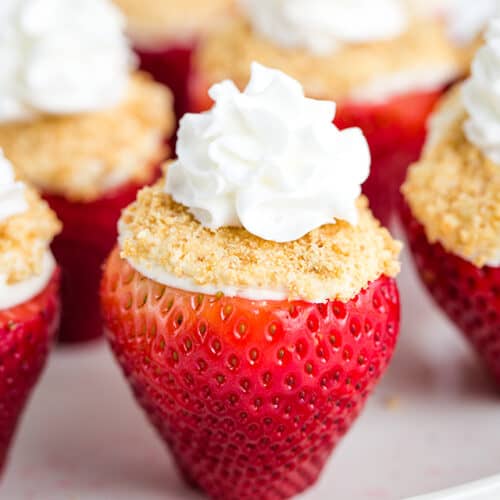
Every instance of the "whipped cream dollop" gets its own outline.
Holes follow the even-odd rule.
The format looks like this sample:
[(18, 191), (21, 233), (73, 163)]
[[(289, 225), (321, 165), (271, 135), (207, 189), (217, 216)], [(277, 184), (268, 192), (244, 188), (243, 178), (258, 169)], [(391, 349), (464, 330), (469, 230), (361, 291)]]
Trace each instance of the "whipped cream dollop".
[(25, 186), (23, 182), (16, 181), (11, 163), (6, 159), (1, 148), (0, 151), (0, 222), (14, 215), (25, 212), (28, 207), (25, 195)]
[(119, 10), (108, 0), (0, 0), (0, 59), (2, 66), (0, 73), (0, 122), (30, 119), (40, 113), (63, 114), (90, 112), (113, 107), (124, 97), (134, 59), (124, 34), (125, 20)]
[(240, 0), (241, 5), (248, 16), (254, 29), (262, 35), (287, 48), (304, 48), (320, 55), (327, 54), (334, 51), (345, 44), (360, 43), (393, 38), (398, 36), (406, 29), (408, 22), (407, 12), (400, 0)]
[(459, 43), (464, 44), (469, 43), (479, 36), (488, 24), (492, 17), (500, 12), (500, 0), (449, 0), (450, 6), (448, 12), (448, 27), (451, 38)]
[(419, 16), (439, 16), (445, 21), (450, 38), (456, 42), (462, 44), (466, 44), (472, 42), (481, 32), (486, 26), (488, 22), (495, 13), (499, 12), (500, 4), (500, 0), (404, 0), (408, 5), (412, 14)]
[(341, 131), (331, 123), (335, 115), (335, 103), (306, 98), (300, 83), (281, 72), (253, 63), (250, 81), (244, 92), (240, 92), (232, 81), (227, 81), (214, 85), (210, 90), (210, 96), (216, 102), (210, 111), (200, 114), (186, 114), (181, 121), (177, 145), (178, 159), (169, 167), (165, 188), (175, 201), (188, 207), (193, 215), (206, 227), (215, 230), (223, 226), (241, 226), (261, 238), (278, 242), (292, 241), (325, 224), (334, 223), (337, 219), (356, 224), (358, 216), (356, 204), (361, 188), (369, 173), (370, 155), (367, 142), (359, 128), (352, 128)]
[(486, 43), (476, 54), (472, 67), (472, 76), (463, 84), (462, 95), (463, 103), (469, 116), (464, 125), (464, 129), (467, 139), (478, 147), (487, 157), (500, 166), (500, 17), (490, 23), (486, 37)]

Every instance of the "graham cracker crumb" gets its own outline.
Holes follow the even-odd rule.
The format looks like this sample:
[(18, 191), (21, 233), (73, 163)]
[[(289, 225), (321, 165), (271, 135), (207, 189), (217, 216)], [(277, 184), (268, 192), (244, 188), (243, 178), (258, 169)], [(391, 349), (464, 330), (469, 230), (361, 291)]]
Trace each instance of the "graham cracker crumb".
[(386, 399), (385, 404), (386, 408), (391, 411), (396, 411), (400, 409), (401, 407), (401, 399), (397, 396), (391, 396)]
[(41, 116), (32, 121), (0, 124), (0, 146), (16, 168), (20, 178), (29, 182), (43, 192), (60, 195), (75, 201), (91, 201), (97, 199), (109, 190), (128, 182), (146, 182), (151, 178), (158, 163), (164, 159), (167, 153), (165, 141), (173, 132), (175, 120), (172, 108), (172, 96), (167, 88), (154, 82), (146, 74), (138, 73), (132, 77), (127, 97), (118, 107), (105, 111), (67, 116)]
[(206, 31), (227, 14), (231, 12), (235, 0), (185, 0), (181, 2), (174, 0), (114, 0), (115, 4), (121, 9), (127, 18), (129, 31), (135, 42), (143, 42), (147, 45), (149, 41), (164, 41), (190, 38)]
[(45, 202), (41, 200), (34, 190), (26, 187), (26, 198), (28, 205), (28, 210), (24, 212), (10, 217), (0, 222), (0, 275), (5, 276), (7, 284), (14, 284), (30, 278), (42, 272), (43, 258), (54, 236), (60, 232), (61, 226), (55, 215)]
[(163, 180), (154, 186), (145, 188), (139, 193), (137, 201), (125, 210), (120, 223), (122, 237), (121, 256), (134, 262), (155, 266), (179, 278), (189, 278), (199, 285), (229, 286), (243, 288), (262, 288), (274, 290), (286, 290), (289, 300), (323, 301), (327, 299), (347, 301), (354, 297), (372, 281), (378, 279), (382, 275), (395, 276), (400, 268), (398, 257), (401, 247), (372, 215), (366, 197), (360, 197), (358, 204), (360, 215), (359, 225), (354, 226), (342, 221), (316, 229), (297, 241), (282, 243), (266, 241), (251, 234), (242, 228), (222, 228), (214, 232), (205, 228), (189, 213), (187, 208), (173, 201), (171, 197), (163, 192)]
[(474, 145), (468, 141), (463, 131), (463, 125), (468, 116), (459, 98), (459, 89), (455, 89), (443, 102), (434, 119), (439, 124), (439, 113), (446, 117), (441, 121), (446, 127), (439, 132), (435, 132), (433, 142), (426, 148), (423, 158), (411, 167), (402, 190), (413, 214), (424, 227), (428, 239), (431, 243), (440, 242), (446, 250), (460, 256), (481, 267), (492, 261), (498, 260), (500, 253), (500, 166), (493, 163)]
[(456, 76), (466, 73), (470, 60), (471, 52), (453, 45), (448, 38), (445, 27), (439, 20), (414, 21), (407, 31), (396, 39), (360, 44), (349, 44), (328, 56), (316, 56), (305, 50), (282, 48), (265, 38), (257, 36), (243, 19), (235, 19), (231, 23), (227, 23), (223, 29), (211, 32), (200, 46), (195, 56), (195, 67), (202, 78), (208, 78), (208, 84), (227, 78), (234, 80), (241, 89), (245, 86), (250, 76), (250, 66), (253, 61), (258, 61), (264, 65), (283, 70), (303, 84), (306, 92), (310, 97), (325, 98), (337, 100), (350, 97), (354, 90), (364, 87), (380, 78), (398, 74), (402, 72), (447, 67), (456, 69)]

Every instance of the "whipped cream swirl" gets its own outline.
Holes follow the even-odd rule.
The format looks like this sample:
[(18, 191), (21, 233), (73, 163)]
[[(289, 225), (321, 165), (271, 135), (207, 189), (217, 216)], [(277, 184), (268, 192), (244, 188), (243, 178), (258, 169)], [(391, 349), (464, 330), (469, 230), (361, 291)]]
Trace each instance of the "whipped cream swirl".
[(169, 167), (165, 188), (175, 201), (189, 207), (190, 211), (205, 227), (215, 230), (223, 226), (241, 226), (261, 238), (278, 242), (292, 241), (325, 224), (335, 223), (336, 218), (356, 225), (358, 216), (356, 200), (369, 173), (370, 155), (367, 143), (360, 129), (354, 128), (341, 131), (334, 126), (335, 103), (306, 98), (301, 84), (283, 73), (254, 63), (248, 87), (241, 93), (231, 80), (214, 85), (210, 90), (210, 96), (215, 102), (214, 107), (206, 113), (185, 115), (180, 124), (177, 146), (178, 159)]
[(478, 147), (487, 157), (500, 166), (500, 17), (490, 23), (486, 38), (487, 42), (476, 54), (472, 67), (472, 76), (463, 84), (462, 96), (463, 102), (469, 116), (464, 125), (464, 129), (467, 139)]
[(28, 207), (25, 195), (25, 187), (24, 183), (15, 180), (13, 169), (11, 164), (5, 157), (2, 150), (0, 148), (0, 222), (14, 215), (25, 212)]
[(0, 58), (2, 65), (0, 76), (0, 122), (4, 122), (28, 119), (40, 113), (63, 114), (90, 112), (113, 107), (124, 97), (134, 59), (124, 34), (125, 21), (118, 9), (108, 0), (0, 0)]
[(481, 32), (495, 13), (499, 12), (500, 0), (404, 0), (410, 8), (412, 14), (419, 16), (440, 16), (445, 20), (451, 39), (458, 43), (465, 44), (472, 42)]
[(446, 17), (449, 35), (451, 39), (460, 44), (467, 44), (473, 42), (487, 25), (492, 16), (498, 11), (500, 4), (499, 0), (448, 0), (449, 5), (446, 13)]
[(360, 43), (393, 38), (401, 34), (407, 27), (408, 19), (405, 9), (400, 0), (239, 0), (257, 32), (286, 48), (304, 48), (318, 55), (331, 53), (345, 44)]

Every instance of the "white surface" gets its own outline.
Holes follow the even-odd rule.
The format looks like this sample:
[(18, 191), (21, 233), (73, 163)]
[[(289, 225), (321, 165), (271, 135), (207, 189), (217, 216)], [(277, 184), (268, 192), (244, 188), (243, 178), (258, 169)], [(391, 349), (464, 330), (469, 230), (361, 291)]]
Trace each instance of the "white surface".
[[(302, 496), (300, 500), (396, 500), (462, 484), (500, 472), (500, 397), (452, 327), (433, 307), (407, 266), (401, 282), (404, 298), (404, 325), (401, 340), (391, 368), (362, 416), (338, 448), (317, 486)], [(164, 448), (133, 402), (127, 387), (103, 343), (76, 350), (60, 350), (53, 355), (49, 367), (25, 415), (0, 492), (0, 497), (11, 500), (200, 500), (201, 496), (183, 486)]]
[(444, 491), (416, 497), (409, 500), (498, 500), (500, 497), (500, 476), (499, 475), (479, 481), (474, 482)]

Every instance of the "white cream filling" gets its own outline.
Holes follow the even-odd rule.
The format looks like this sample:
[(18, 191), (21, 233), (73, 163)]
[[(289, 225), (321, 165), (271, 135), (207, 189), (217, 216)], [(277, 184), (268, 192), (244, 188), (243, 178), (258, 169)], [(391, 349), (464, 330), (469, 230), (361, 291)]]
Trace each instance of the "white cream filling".
[(130, 265), (137, 271), (144, 276), (158, 283), (174, 288), (189, 292), (206, 295), (216, 295), (221, 293), (225, 296), (232, 297), (238, 297), (250, 300), (263, 301), (278, 301), (287, 300), (289, 294), (284, 290), (276, 290), (264, 288), (250, 287), (240, 287), (224, 285), (199, 285), (191, 278), (183, 277), (179, 277), (165, 271), (158, 266), (153, 266), (147, 263), (140, 262), (127, 259)]
[[(268, 301), (276, 301), (287, 300), (289, 294), (285, 288), (279, 289), (271, 289), (263, 287), (240, 287), (225, 285), (209, 284), (211, 285), (201, 285), (195, 282), (192, 278), (186, 277), (180, 277), (166, 271), (157, 265), (153, 265), (148, 262), (127, 258), (127, 262), (138, 272), (144, 276), (160, 284), (188, 292), (197, 293), (207, 295), (215, 295), (221, 293), (229, 297), (241, 297), (249, 300)], [(118, 242), (120, 247), (122, 248), (126, 240), (133, 236), (123, 221), (120, 221), (118, 226), (119, 232)], [(316, 301), (319, 303), (325, 302), (325, 299)]]
[(48, 249), (43, 258), (42, 269), (41, 273), (18, 283), (12, 284), (7, 284), (5, 276), (0, 275), (0, 310), (8, 309), (16, 306), (28, 301), (44, 290), (52, 276), (56, 266), (55, 260), (51, 252)]
[(454, 65), (444, 65), (433, 68), (420, 68), (396, 73), (376, 79), (366, 85), (355, 88), (351, 93), (350, 98), (355, 102), (382, 102), (392, 97), (418, 91), (431, 91), (450, 83), (459, 76), (459, 69)]

